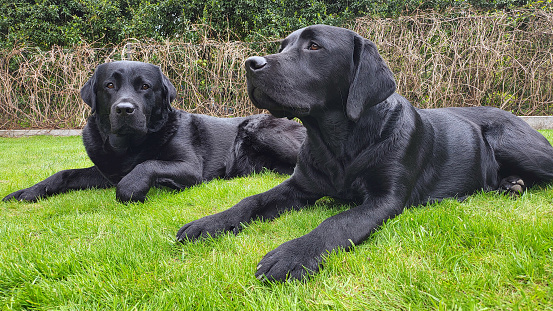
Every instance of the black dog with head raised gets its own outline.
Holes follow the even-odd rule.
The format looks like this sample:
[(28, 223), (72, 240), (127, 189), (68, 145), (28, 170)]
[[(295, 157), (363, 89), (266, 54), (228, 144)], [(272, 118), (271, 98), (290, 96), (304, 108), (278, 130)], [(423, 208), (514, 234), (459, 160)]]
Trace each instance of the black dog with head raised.
[(299, 278), (317, 271), (324, 255), (337, 248), (348, 249), (364, 240), (387, 220), (399, 214), (407, 207), (450, 198), (462, 198), (479, 190), (501, 190), (518, 193), (526, 186), (553, 180), (553, 149), (546, 139), (516, 116), (498, 109), (485, 107), (465, 108), (417, 109), (395, 91), (396, 85), (392, 73), (379, 54), (374, 43), (349, 30), (321, 25), (317, 25), (295, 31), (283, 41), (279, 54), (251, 58), (246, 61), (249, 95), (255, 105), (281, 117), (298, 117), (307, 129), (307, 137), (302, 146), (295, 171), (289, 179), (269, 191), (246, 198), (226, 211), (199, 219), (183, 226), (177, 234), (179, 240), (190, 240), (227, 231), (238, 232), (245, 223), (257, 218), (270, 219), (287, 210), (299, 209), (326, 195), (355, 203), (355, 207), (327, 219), (308, 234), (285, 243), (267, 254), (259, 263), (256, 276), (273, 280)]
[(264, 167), (281, 173), (292, 174), (295, 165), (299, 148), (305, 136), (305, 129), (297, 122), (275, 118), (269, 115), (259, 115), (237, 118), (219, 118), (185, 112), (171, 108), (171, 103), (177, 94), (175, 88), (157, 66), (139, 62), (121, 61), (98, 65), (91, 79), (81, 88), (81, 97), (93, 110), (83, 131), (83, 140), (87, 153), (94, 164), (91, 168), (63, 170), (29, 188), (23, 189), (6, 196), (4, 200), (12, 199), (33, 201), (44, 197), (74, 189), (101, 188), (116, 186), (116, 198), (121, 201), (144, 201), (150, 188), (154, 186), (165, 186), (175, 189), (181, 189), (218, 177), (230, 178), (261, 171)]

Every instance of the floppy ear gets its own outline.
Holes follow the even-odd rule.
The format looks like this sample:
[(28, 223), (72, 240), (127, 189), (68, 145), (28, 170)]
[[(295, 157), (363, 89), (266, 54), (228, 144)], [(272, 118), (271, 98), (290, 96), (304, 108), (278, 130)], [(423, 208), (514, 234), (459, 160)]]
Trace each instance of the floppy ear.
[(378, 52), (374, 43), (356, 34), (354, 35), (354, 49), (353, 60), (354, 58), (353, 78), (349, 89), (349, 93), (346, 106), (346, 111), (349, 118), (354, 121), (358, 120), (364, 108), (373, 106), (383, 101), (394, 93), (396, 89), (396, 84), (391, 71)]
[(174, 86), (166, 76), (162, 73), (160, 68), (160, 73), (162, 77), (163, 88), (165, 93), (164, 106), (170, 111), (172, 110), (171, 103), (176, 97), (176, 89)]
[(151, 121), (148, 126), (150, 132), (158, 132), (166, 123), (169, 117), (170, 111), (172, 111), (171, 103), (176, 97), (176, 89), (167, 77), (163, 73), (160, 68), (156, 66), (158, 68), (159, 72), (162, 82), (162, 105), (155, 108), (155, 112), (152, 110)]
[(94, 88), (95, 90), (96, 80), (96, 70), (93, 75), (85, 84), (81, 89), (80, 91), (80, 95), (84, 102), (92, 108), (92, 114), (94, 114), (96, 110), (96, 94)]

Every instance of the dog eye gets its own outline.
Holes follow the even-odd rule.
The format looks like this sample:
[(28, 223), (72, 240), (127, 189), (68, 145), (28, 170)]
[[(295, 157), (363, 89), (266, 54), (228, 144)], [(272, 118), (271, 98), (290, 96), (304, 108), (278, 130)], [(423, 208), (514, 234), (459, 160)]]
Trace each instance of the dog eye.
[(146, 90), (150, 88), (151, 87), (147, 84), (143, 84), (141, 88), (142, 90)]
[(318, 44), (314, 43), (310, 43), (308, 47), (308, 50), (319, 50), (321, 48)]
[(112, 83), (108, 83), (106, 86), (107, 88), (112, 89), (114, 88), (114, 84)]

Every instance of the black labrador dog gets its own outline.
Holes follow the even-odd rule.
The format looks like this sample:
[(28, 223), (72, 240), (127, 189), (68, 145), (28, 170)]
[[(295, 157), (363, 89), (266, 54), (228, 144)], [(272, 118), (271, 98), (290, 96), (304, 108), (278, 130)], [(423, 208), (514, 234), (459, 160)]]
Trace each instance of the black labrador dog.
[(267, 168), (280, 173), (292, 174), (300, 146), (305, 137), (305, 130), (298, 122), (275, 118), (264, 114), (235, 118), (219, 118), (172, 109), (170, 104), (176, 96), (176, 89), (158, 67), (147, 63), (124, 61), (100, 64), (91, 78), (81, 89), (81, 97), (93, 110), (83, 131), (83, 142), (94, 167), (61, 171), (29, 188), (17, 191), (5, 197), (4, 201), (12, 199), (32, 201), (72, 189), (103, 188), (116, 186), (116, 197), (120, 202), (144, 201), (150, 188), (154, 186), (164, 186), (175, 189), (181, 189), (219, 177), (229, 178), (246, 175)]
[(230, 209), (186, 224), (177, 234), (178, 241), (194, 240), (207, 235), (214, 236), (226, 231), (238, 232), (244, 224), (256, 219), (271, 219), (288, 210), (299, 209), (325, 195), (355, 203), (355, 207), (327, 219), (308, 234), (287, 242), (267, 254), (258, 265), (256, 275), (260, 279), (277, 280), (298, 279), (317, 271), (324, 255), (337, 248), (348, 250), (365, 239), (387, 220), (401, 213), (406, 207), (425, 204), (448, 198), (462, 198), (481, 189), (488, 190), (501, 189), (518, 194), (524, 187), (553, 180), (553, 149), (547, 140), (523, 121), (510, 113), (490, 107), (430, 109), (417, 109), (395, 91), (396, 86), (392, 73), (377, 51), (374, 43), (349, 30), (316, 24), (294, 32), (281, 42), (280, 53), (263, 57), (251, 57), (246, 62), (249, 95), (254, 104), (280, 117), (298, 117), (307, 129), (307, 137), (302, 146), (294, 173), (290, 178), (269, 191), (246, 198)]

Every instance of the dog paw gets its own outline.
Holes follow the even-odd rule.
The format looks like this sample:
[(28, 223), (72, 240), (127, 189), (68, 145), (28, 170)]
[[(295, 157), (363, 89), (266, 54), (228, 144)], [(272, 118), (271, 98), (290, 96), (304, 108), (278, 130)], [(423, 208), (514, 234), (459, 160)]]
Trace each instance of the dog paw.
[(134, 191), (130, 189), (123, 189), (117, 188), (116, 193), (116, 198), (118, 202), (124, 203), (141, 202), (145, 202), (147, 192), (141, 191)]
[(41, 185), (37, 185), (24, 189), (16, 191), (10, 194), (3, 198), (3, 201), (15, 200), (22, 201), (36, 202), (39, 199), (47, 196), (46, 187), (40, 186)]
[(319, 267), (324, 249), (321, 245), (318, 245), (304, 236), (297, 239), (286, 242), (267, 254), (259, 263), (255, 275), (259, 280), (266, 281), (274, 281), (283, 282), (294, 279), (301, 280), (319, 271)]
[(510, 176), (501, 180), (499, 187), (499, 191), (503, 192), (503, 193), (511, 195), (513, 197), (517, 197), (521, 195), (526, 189), (525, 183), (524, 182), (520, 177), (516, 176)]
[(176, 238), (178, 242), (193, 241), (203, 238), (214, 237), (226, 232), (231, 232), (235, 234), (238, 234), (242, 227), (242, 223), (240, 221), (234, 220), (224, 215), (225, 213), (223, 212), (218, 214), (207, 216), (184, 225), (177, 233)]
[(116, 190), (116, 199), (120, 202), (124, 203), (139, 202), (143, 202), (146, 200), (146, 196), (150, 188), (149, 183), (145, 182), (123, 178), (117, 185)]

